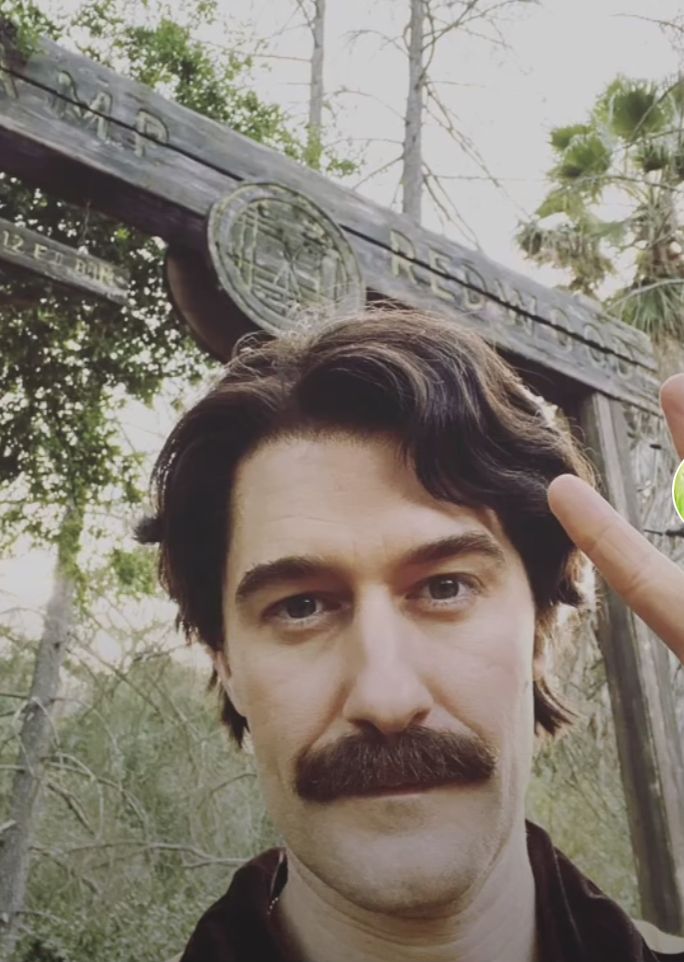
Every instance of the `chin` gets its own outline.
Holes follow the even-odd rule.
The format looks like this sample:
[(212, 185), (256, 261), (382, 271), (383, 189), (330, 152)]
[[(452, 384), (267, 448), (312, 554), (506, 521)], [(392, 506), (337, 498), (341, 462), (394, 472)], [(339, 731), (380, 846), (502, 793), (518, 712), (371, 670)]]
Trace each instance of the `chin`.
[[(343, 803), (344, 812), (337, 812), (327, 825), (319, 823), (314, 831), (291, 847), (301, 861), (322, 881), (357, 906), (370, 911), (417, 918), (440, 914), (445, 907), (466, 899), (469, 893), (483, 881), (483, 872), (490, 863), (499, 841), (480, 801), (480, 812), (465, 811), (469, 806), (453, 805), (451, 811), (420, 812), (418, 800), (396, 800), (392, 798), (377, 804), (355, 805), (352, 800)], [(326, 845), (316, 844), (325, 836)]]
[(326, 881), (342, 895), (358, 906), (372, 912), (418, 918), (443, 914), (444, 910), (463, 900), (478, 880), (478, 870), (481, 860), (475, 852), (461, 849), (458, 845), (445, 846), (443, 841), (417, 838), (399, 840), (366, 848), (363, 854), (351, 848), (347, 851), (338, 851), (333, 870)]

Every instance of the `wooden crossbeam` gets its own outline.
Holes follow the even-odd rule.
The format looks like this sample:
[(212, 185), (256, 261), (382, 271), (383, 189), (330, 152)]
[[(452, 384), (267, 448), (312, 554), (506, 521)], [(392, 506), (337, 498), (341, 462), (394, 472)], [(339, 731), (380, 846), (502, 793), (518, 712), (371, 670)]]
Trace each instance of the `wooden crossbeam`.
[(430, 309), (478, 330), (491, 344), (586, 391), (596, 390), (650, 410), (657, 410), (657, 367), (648, 336), (603, 314), (593, 303), (544, 287), (408, 220), (199, 114), (168, 101), (148, 88), (46, 40), (28, 62), (20, 62), (11, 51), (0, 48), (0, 168), (74, 202), (91, 205), (166, 241), (174, 247), (204, 254), (206, 219), (212, 204), (245, 180), (269, 180), (300, 191), (317, 203), (342, 229), (357, 255), (368, 290), (406, 305)]
[(44, 235), (0, 218), (0, 261), (37, 273), (54, 281), (120, 304), (126, 304), (129, 275), (124, 269), (88, 254), (84, 254), (68, 246), (53, 240)]

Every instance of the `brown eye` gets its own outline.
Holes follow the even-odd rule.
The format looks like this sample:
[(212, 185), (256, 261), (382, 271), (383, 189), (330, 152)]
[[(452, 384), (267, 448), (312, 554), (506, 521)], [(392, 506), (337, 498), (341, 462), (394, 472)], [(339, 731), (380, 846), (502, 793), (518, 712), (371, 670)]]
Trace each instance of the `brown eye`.
[(429, 606), (432, 601), (432, 608), (449, 608), (449, 602), (455, 603), (450, 607), (462, 607), (471, 597), (480, 593), (479, 581), (474, 577), (462, 575), (450, 575), (446, 574), (432, 577), (423, 582), (411, 597), (423, 600)]
[(434, 600), (446, 600), (454, 598), (463, 593), (462, 589), (463, 585), (461, 580), (453, 577), (440, 577), (431, 580), (428, 584), (430, 595)]
[(317, 600), (312, 596), (300, 595), (288, 599), (281, 604), (280, 610), (293, 620), (298, 620), (307, 618), (317, 613)]
[(320, 628), (327, 623), (328, 617), (340, 607), (339, 603), (329, 597), (316, 594), (300, 594), (285, 598), (269, 607), (263, 614), (264, 621), (269, 622), (280, 630), (288, 630), (293, 631)]

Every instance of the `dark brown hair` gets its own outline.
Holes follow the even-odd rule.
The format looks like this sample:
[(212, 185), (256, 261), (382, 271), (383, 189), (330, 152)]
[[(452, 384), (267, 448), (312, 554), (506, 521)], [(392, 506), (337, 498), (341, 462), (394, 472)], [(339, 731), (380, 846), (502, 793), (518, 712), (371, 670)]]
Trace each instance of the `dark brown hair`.
[[(138, 525), (138, 540), (160, 544), (159, 566), (161, 582), (178, 607), (178, 622), (189, 640), (198, 639), (215, 651), (223, 647), (222, 587), (230, 538), (230, 493), (238, 464), (262, 442), (280, 436), (340, 430), (362, 436), (393, 436), (424, 487), (433, 496), (459, 505), (492, 507), (525, 566), (536, 607), (535, 652), (540, 653), (551, 639), (560, 603), (579, 608), (588, 603), (580, 587), (584, 558), (547, 507), (546, 489), (554, 476), (572, 472), (595, 485), (594, 471), (568, 431), (554, 424), (517, 373), (478, 334), (437, 317), (383, 306), (350, 319), (269, 339), (259, 334), (243, 339), (215, 386), (183, 416), (166, 441), (156, 463), (152, 479), (157, 514)], [(534, 682), (535, 728), (553, 734), (573, 716), (542, 679)], [(223, 718), (240, 746), (248, 725), (223, 692)]]

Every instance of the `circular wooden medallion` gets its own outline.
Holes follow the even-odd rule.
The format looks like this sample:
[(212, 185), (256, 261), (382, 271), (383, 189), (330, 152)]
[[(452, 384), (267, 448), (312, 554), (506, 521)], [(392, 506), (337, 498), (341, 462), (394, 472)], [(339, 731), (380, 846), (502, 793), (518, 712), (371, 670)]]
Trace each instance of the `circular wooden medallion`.
[(318, 206), (298, 192), (273, 183), (248, 182), (212, 205), (208, 220), (208, 245), (211, 260), (221, 285), (243, 314), (268, 332), (277, 335), (301, 323), (310, 323), (318, 318), (332, 319), (361, 310), (365, 301), (365, 290), (355, 253), (341, 230)]

